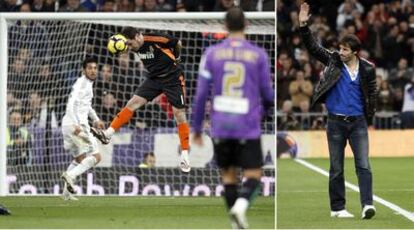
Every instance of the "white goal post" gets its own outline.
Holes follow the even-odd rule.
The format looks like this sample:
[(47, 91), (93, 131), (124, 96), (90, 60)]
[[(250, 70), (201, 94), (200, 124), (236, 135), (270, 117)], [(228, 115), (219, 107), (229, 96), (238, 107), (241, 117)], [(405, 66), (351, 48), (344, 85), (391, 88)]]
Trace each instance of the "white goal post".
[[(103, 24), (107, 26), (120, 27), (127, 25), (134, 26), (150, 30), (154, 29), (161, 30), (179, 30), (185, 32), (191, 31), (218, 33), (224, 32), (224, 28), (220, 22), (224, 19), (225, 12), (218, 13), (0, 13), (0, 196), (4, 196), (9, 194), (8, 180), (7, 175), (7, 145), (6, 141), (7, 119), (7, 108), (8, 79), (11, 66), (9, 49), (10, 39), (10, 21), (15, 22), (20, 20), (35, 21), (69, 21), (94, 24), (96, 23)], [(248, 28), (247, 34), (261, 35), (262, 34), (272, 36), (273, 41), (256, 41), (259, 42), (266, 42), (268, 47), (267, 53), (275, 53), (275, 12), (247, 12), (246, 17), (254, 22)], [(85, 44), (82, 52), (78, 52), (78, 57), (85, 57), (89, 51)], [(203, 49), (205, 40), (194, 42), (194, 44), (202, 43), (203, 47), (194, 47), (198, 53)], [(92, 27), (90, 26), (83, 31), (79, 31), (79, 34), (85, 33), (89, 34)], [(184, 63), (185, 65), (194, 66), (198, 66), (198, 63)], [(275, 71), (275, 62), (273, 54), (272, 67)], [(189, 55), (188, 60), (199, 60)], [(96, 29), (95, 34), (100, 33), (99, 29)], [(188, 41), (193, 42), (189, 36)], [(65, 29), (73, 29), (70, 26)], [(162, 165), (162, 159), (158, 159)], [(87, 181), (89, 185), (89, 174)], [(169, 167), (167, 162), (165, 167)], [(273, 154), (275, 150), (271, 150)], [(55, 89), (48, 89), (51, 91)]]

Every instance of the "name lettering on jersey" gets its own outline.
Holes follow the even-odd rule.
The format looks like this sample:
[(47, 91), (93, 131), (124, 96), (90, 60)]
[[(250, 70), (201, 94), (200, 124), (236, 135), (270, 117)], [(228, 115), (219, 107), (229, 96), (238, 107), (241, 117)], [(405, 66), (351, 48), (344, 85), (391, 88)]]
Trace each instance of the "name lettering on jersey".
[(155, 57), (154, 52), (154, 48), (151, 46), (149, 46), (149, 51), (148, 51), (144, 53), (138, 52), (138, 55), (140, 59), (154, 59)]
[(229, 60), (229, 59), (237, 61), (242, 61), (254, 63), (258, 61), (257, 60), (259, 56), (255, 51), (243, 49), (242, 49), (223, 48), (218, 50), (214, 53), (214, 59), (219, 60)]

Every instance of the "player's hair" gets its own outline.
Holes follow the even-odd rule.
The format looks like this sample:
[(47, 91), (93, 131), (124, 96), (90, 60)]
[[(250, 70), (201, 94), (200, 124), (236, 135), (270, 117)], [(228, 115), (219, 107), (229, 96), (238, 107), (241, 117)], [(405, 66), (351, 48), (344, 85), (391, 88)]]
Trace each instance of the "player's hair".
[(227, 28), (229, 32), (243, 31), (245, 27), (246, 21), (245, 16), (243, 10), (239, 7), (231, 7), (227, 12), (225, 16), (225, 21)]
[(95, 58), (91, 57), (86, 57), (82, 64), (83, 69), (87, 69), (86, 68), (89, 63), (97, 63), (97, 60)]
[(154, 153), (152, 152), (148, 152), (144, 154), (144, 158), (145, 160), (148, 156), (152, 156), (155, 157)]
[(353, 34), (347, 34), (339, 41), (339, 45), (349, 46), (351, 48), (352, 52), (358, 52), (361, 48), (361, 42), (357, 36)]
[(127, 26), (129, 27), (124, 27), (121, 32), (121, 34), (125, 36), (128, 39), (134, 39), (136, 35), (136, 34), (140, 34), (140, 31), (137, 29), (133, 27), (131, 27)]

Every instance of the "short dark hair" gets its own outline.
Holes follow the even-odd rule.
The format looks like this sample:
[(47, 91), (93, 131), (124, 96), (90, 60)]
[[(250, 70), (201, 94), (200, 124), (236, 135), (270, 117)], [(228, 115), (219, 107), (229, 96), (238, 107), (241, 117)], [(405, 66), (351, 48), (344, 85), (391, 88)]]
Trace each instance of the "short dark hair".
[(87, 69), (86, 68), (89, 63), (97, 63), (97, 60), (95, 58), (91, 57), (86, 57), (82, 64), (83, 69)]
[(339, 42), (339, 44), (342, 45), (349, 46), (353, 52), (358, 52), (361, 48), (361, 42), (359, 38), (356, 35), (352, 34), (346, 34)]
[(136, 34), (140, 34), (140, 31), (137, 29), (133, 27), (131, 27), (127, 26), (129, 27), (124, 27), (121, 32), (121, 34), (125, 36), (128, 39), (134, 39), (136, 35)]
[(225, 22), (229, 32), (242, 31), (244, 30), (245, 26), (245, 16), (243, 10), (239, 7), (231, 7), (227, 12), (225, 16)]
[(144, 154), (144, 159), (145, 159), (150, 156), (155, 157), (154, 153), (152, 152), (148, 152)]

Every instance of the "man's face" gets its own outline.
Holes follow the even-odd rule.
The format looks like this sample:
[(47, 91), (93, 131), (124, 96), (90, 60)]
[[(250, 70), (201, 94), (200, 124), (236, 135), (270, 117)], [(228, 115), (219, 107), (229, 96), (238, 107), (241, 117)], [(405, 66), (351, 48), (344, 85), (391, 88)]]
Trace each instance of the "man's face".
[(97, 64), (93, 62), (90, 63), (89, 62), (84, 70), (85, 76), (89, 79), (93, 81), (96, 79), (97, 75)]
[(9, 117), (9, 126), (12, 127), (17, 128), (21, 126), (22, 124), (22, 118), (21, 114), (17, 112), (13, 112)]
[(147, 158), (147, 162), (146, 162), (149, 168), (154, 167), (155, 165), (155, 161), (156, 161), (154, 156), (149, 155)]
[(356, 54), (356, 52), (353, 52), (349, 46), (350, 45), (342, 44), (340, 45), (339, 46), (340, 50), (339, 51), (341, 61), (346, 62), (350, 61)]
[(144, 38), (142, 34), (140, 33), (138, 34), (136, 34), (134, 39), (129, 39), (127, 42), (128, 46), (130, 46), (132, 50), (136, 50), (140, 49), (143, 44), (144, 44)]

